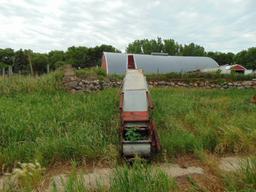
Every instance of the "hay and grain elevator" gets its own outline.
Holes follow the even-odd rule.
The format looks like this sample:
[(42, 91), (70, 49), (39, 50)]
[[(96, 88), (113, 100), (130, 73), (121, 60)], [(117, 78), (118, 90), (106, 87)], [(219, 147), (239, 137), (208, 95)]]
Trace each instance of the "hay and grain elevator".
[(147, 83), (146, 79), (141, 70), (133, 69), (127, 69), (127, 71), (123, 83), (122, 90), (120, 96), (120, 113), (121, 121), (120, 134), (121, 152), (123, 156), (128, 157), (132, 157), (136, 155), (147, 157), (151, 156), (155, 152), (160, 151), (160, 143), (155, 124), (151, 117), (151, 112), (153, 108), (152, 100), (149, 92)]

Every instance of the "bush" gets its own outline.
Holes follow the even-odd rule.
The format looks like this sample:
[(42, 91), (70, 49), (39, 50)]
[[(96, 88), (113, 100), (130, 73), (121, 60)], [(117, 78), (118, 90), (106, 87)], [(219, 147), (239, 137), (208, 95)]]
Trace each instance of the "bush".
[(93, 67), (91, 68), (85, 68), (76, 70), (76, 76), (80, 77), (81, 78), (90, 80), (103, 79), (106, 77), (106, 73), (104, 69), (100, 68)]

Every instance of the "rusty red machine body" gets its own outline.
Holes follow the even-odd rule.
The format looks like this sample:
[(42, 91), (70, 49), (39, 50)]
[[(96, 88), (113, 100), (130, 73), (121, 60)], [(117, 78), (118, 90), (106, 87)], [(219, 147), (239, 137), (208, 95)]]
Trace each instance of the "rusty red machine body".
[(153, 109), (153, 103), (149, 92), (147, 83), (146, 79), (141, 70), (133, 69), (130, 70), (128, 69), (124, 78), (122, 90), (120, 96), (120, 111), (121, 123), (120, 132), (121, 152), (123, 156), (127, 157), (131, 157), (137, 155), (147, 157), (160, 150), (160, 143), (155, 124), (152, 119), (151, 113)]

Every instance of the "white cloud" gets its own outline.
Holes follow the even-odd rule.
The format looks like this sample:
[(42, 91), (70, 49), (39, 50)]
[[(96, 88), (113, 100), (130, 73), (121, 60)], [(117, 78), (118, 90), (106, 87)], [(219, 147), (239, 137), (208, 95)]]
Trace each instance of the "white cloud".
[(187, 43), (194, 42), (203, 46), (208, 50), (233, 51), (235, 52), (252, 46), (256, 46), (256, 13), (254, 9), (256, 6), (256, 0), (207, 0), (203, 1), (199, 0), (124, 0), (110, 0), (106, 1), (102, 0), (53, 0), (55, 1), (47, 0), (42, 1), (32, 0), (1, 0), (0, 9), (0, 48), (11, 47), (15, 49), (24, 48), (29, 48), (37, 51), (44, 52), (55, 49), (60, 49), (64, 50), (68, 47), (74, 45), (94, 46), (102, 43), (111, 44), (120, 49), (125, 51), (126, 46), (135, 39), (148, 38), (155, 38), (158, 36), (165, 38), (172, 38), (181, 43)]

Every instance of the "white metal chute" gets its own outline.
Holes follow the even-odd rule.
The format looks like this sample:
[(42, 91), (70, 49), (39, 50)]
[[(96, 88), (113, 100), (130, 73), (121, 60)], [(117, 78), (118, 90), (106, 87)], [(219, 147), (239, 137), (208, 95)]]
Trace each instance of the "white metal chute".
[(137, 155), (146, 156), (150, 156), (154, 152), (160, 150), (159, 138), (155, 136), (156, 132), (155, 127), (152, 122), (150, 112), (152, 108), (152, 102), (150, 98), (147, 82), (142, 70), (136, 69), (128, 69), (124, 78), (123, 83), (122, 92), (120, 101), (121, 123), (121, 136), (122, 154), (127, 157)]

